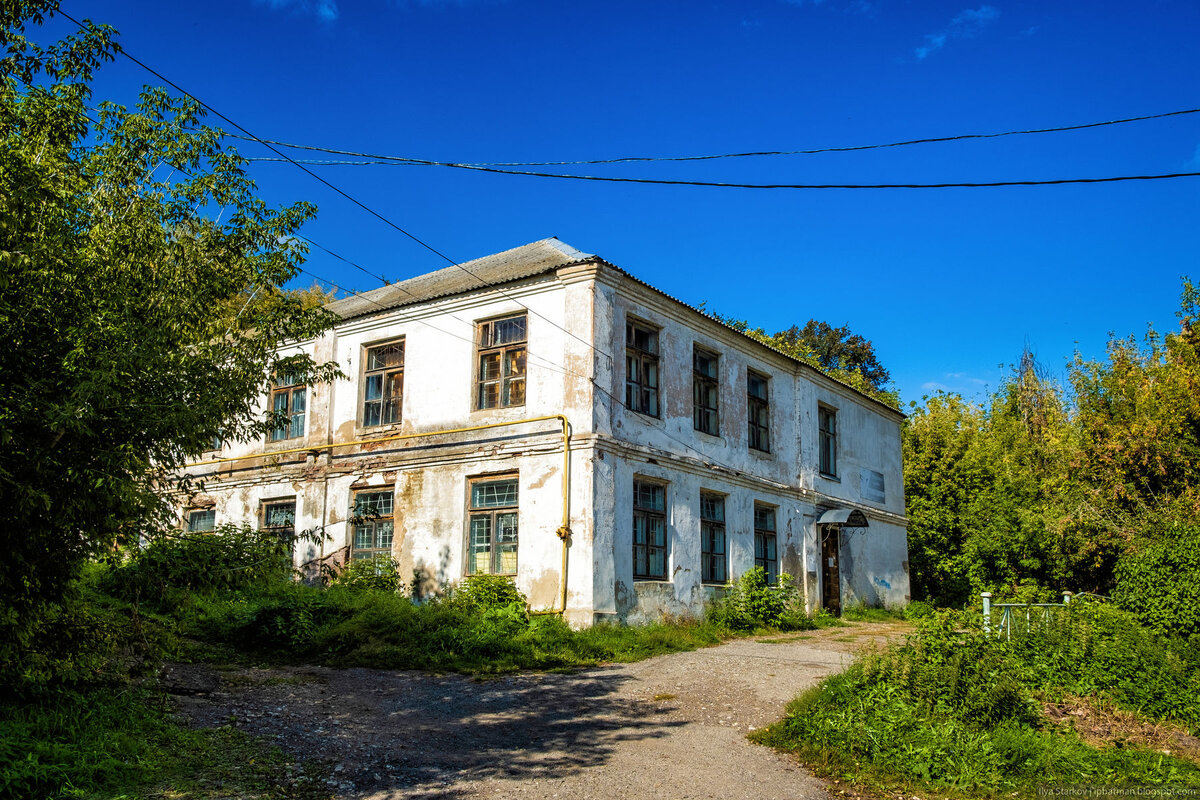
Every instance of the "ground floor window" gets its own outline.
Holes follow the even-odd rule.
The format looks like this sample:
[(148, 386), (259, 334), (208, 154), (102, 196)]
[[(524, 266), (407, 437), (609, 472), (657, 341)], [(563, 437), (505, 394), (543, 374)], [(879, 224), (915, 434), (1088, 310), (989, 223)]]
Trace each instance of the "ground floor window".
[(188, 532), (206, 532), (213, 531), (215, 527), (215, 509), (209, 508), (207, 509), (189, 509), (186, 513), (186, 523)]
[(665, 486), (635, 479), (633, 489), (633, 566), (634, 578), (665, 580), (667, 576), (666, 557), (665, 502)]
[(393, 492), (389, 489), (385, 491), (362, 491), (355, 493), (352, 513), (353, 535), (351, 554), (351, 559), (368, 559), (377, 556), (391, 556), (394, 524)]
[(710, 493), (702, 493), (700, 502), (701, 510), (701, 578), (703, 582), (723, 583), (727, 580), (726, 565), (726, 537), (724, 496)]
[(281, 540), (288, 544), (289, 552), (294, 552), (296, 504), (295, 499), (263, 501), (260, 511), (259, 530), (268, 531), (279, 536)]
[(769, 583), (775, 583), (778, 579), (777, 536), (776, 527), (776, 509), (766, 506), (756, 505), (754, 511), (755, 561), (755, 566), (764, 568)]
[(515, 575), (517, 571), (518, 527), (518, 476), (477, 478), (470, 482), (469, 540), (467, 574), (490, 574)]

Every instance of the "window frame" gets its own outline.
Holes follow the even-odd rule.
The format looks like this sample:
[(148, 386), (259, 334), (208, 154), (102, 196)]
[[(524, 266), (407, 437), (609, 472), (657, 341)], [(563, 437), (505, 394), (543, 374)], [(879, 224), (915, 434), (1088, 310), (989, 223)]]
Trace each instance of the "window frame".
[[(286, 427), (277, 426), (268, 433), (268, 440), (273, 443), (304, 437), (307, 419), (307, 384), (298, 382), (296, 376), (288, 373), (273, 378), (268, 404), (268, 408), (271, 413), (283, 412), (289, 418)], [(302, 407), (297, 414), (296, 407), (298, 398)], [(281, 407), (277, 398), (283, 398), (283, 403)]]
[[(473, 406), (476, 411), (521, 407), (526, 405), (528, 382), (528, 346), (529, 340), (528, 311), (522, 311), (497, 316), (476, 322), (475, 343), (475, 375), (473, 399)], [(520, 340), (505, 341), (499, 344), (492, 342), (485, 343), (485, 337), (494, 332), (496, 324), (522, 318), (524, 335)], [(498, 356), (498, 373), (496, 378), (485, 378), (484, 358)], [(496, 404), (485, 404), (484, 386), (496, 385)], [(512, 386), (519, 383), (521, 389), (519, 402), (511, 402)], [(510, 355), (519, 360), (519, 372), (511, 372)]]
[[(216, 526), (215, 519), (215, 507), (204, 508), (198, 507), (190, 507), (185, 509), (183, 517), (184, 529), (187, 533), (206, 533), (213, 532)], [(201, 515), (205, 515), (210, 517), (211, 521), (208, 527), (196, 527), (194, 520)]]
[[(406, 336), (395, 339), (363, 345), (361, 369), (362, 377), (359, 408), (359, 423), (361, 428), (371, 428), (399, 424), (403, 419), (403, 400), (405, 363), (407, 354)], [(371, 368), (372, 352), (398, 347), (400, 348), (400, 364)], [(377, 399), (369, 399), (370, 382), (375, 376), (380, 376), (380, 393)], [(369, 421), (368, 406), (376, 403), (380, 406), (379, 422)], [(399, 394), (397, 398), (394, 391), (390, 396), (388, 391), (397, 382), (399, 386)], [(388, 420), (385, 411), (390, 407), (395, 417)]]
[[(466, 576), (483, 575), (517, 576), (519, 568), (520, 526), (519, 522), (520, 494), (519, 472), (470, 477), (467, 481), (466, 546), (463, 569)], [(496, 484), (509, 482), (514, 485), (514, 503), (506, 505), (475, 505), (475, 487), (482, 484)], [(475, 519), (488, 519), (487, 571), (477, 570), (476, 547), (474, 540)], [(513, 536), (510, 547), (498, 551), (497, 532), (501, 530), (499, 520), (500, 516), (512, 516)], [(512, 552), (512, 571), (500, 571), (505, 552)]]
[[(728, 582), (728, 541), (725, 502), (727, 496), (717, 492), (701, 491), (700, 496), (701, 578), (701, 583), (722, 585)], [(719, 516), (712, 514), (712, 509), (719, 509)]]
[[(754, 562), (756, 567), (762, 567), (765, 571), (768, 585), (777, 583), (779, 574), (778, 563), (778, 507), (756, 502), (753, 509), (754, 549)], [(770, 528), (761, 524), (760, 513), (770, 513)], [(766, 545), (769, 537), (771, 545), (770, 551), (774, 554), (769, 556)]]
[[(651, 418), (661, 418), (662, 413), (661, 392), (661, 328), (631, 317), (626, 317), (626, 381), (625, 406), (629, 410)], [(652, 344), (652, 349), (638, 347), (637, 336), (639, 332), (647, 336), (647, 344)]]
[[(353, 492), (350, 513), (350, 545), (349, 560), (363, 560), (383, 556), (391, 557), (394, 544), (395, 500), (394, 487), (366, 487)], [(372, 516), (360, 515), (360, 499), (370, 496), (387, 497), (387, 513), (378, 513)], [(359, 547), (359, 528), (370, 528), (371, 547)], [(379, 528), (384, 525), (388, 526), (385, 546), (380, 545), (384, 534)]]
[[(770, 436), (770, 377), (754, 370), (747, 370), (747, 399), (748, 445), (750, 449), (765, 453), (771, 453)], [(761, 383), (763, 391), (762, 397), (753, 393), (753, 383), (756, 379)]]
[[(633, 480), (633, 495), (631, 510), (632, 567), (634, 580), (653, 580), (666, 581), (669, 570), (669, 534), (666, 523), (667, 517), (668, 488), (666, 484), (655, 480), (635, 476)], [(661, 508), (639, 504), (640, 495), (639, 488), (643, 486), (661, 493)], [(661, 545), (652, 543), (649, 535), (653, 528), (652, 521), (657, 521), (662, 540)], [(652, 561), (653, 553), (661, 551), (661, 572), (653, 572)], [(638, 544), (638, 519), (644, 520), (645, 542)], [(638, 572), (638, 557), (639, 549), (644, 551), (645, 571)]]
[(818, 470), (821, 475), (832, 478), (837, 478), (837, 409), (821, 403), (818, 408)]
[[(693, 424), (696, 431), (714, 436), (720, 436), (720, 355), (697, 344), (693, 345)], [(712, 367), (712, 374), (702, 371), (701, 360), (710, 360)], [(711, 398), (711, 406), (705, 402)]]

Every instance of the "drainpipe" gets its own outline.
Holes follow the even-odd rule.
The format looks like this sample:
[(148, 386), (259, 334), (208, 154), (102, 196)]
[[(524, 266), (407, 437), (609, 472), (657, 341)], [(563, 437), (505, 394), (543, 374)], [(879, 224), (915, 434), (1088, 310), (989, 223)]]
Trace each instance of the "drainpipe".
[(569, 422), (564, 413), (450, 429), (410, 434), (398, 434), (346, 442), (277, 450), (265, 453), (214, 459), (192, 462), (188, 467), (227, 463), (292, 453), (312, 453), (336, 448), (403, 440), (439, 435), (469, 432), (553, 420), (561, 422), (563, 442), (562, 497), (562, 519), (556, 533), (562, 543), (562, 555), (560, 581), (559, 608), (531, 613), (535, 615), (552, 614), (562, 614), (566, 611), (567, 598), (568, 552), (571, 533), (569, 522), (570, 460), (569, 438), (570, 434)]

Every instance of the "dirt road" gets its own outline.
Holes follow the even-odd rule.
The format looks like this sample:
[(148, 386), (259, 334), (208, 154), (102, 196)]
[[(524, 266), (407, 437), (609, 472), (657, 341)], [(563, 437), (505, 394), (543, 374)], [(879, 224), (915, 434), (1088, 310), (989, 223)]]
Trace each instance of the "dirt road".
[(788, 699), (849, 663), (854, 653), (902, 633), (904, 625), (857, 624), (850, 627), (737, 641), (717, 647), (567, 674), (527, 674), (484, 680), (410, 672), (310, 667), (225, 673), (217, 691), (181, 699), (181, 710), (199, 727), (228, 724), (272, 739), (299, 758), (324, 760), (334, 765), (330, 788), (346, 798), (604, 798), (721, 798), (826, 798), (823, 785), (787, 758), (746, 741), (745, 733), (779, 718)]

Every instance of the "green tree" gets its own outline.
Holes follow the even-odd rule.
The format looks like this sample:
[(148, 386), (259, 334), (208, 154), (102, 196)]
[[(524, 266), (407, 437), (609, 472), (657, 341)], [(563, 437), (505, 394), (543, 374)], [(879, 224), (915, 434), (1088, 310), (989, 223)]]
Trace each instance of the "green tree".
[[(331, 323), (322, 308), (278, 288), (294, 276), (304, 253), (293, 234), (316, 210), (306, 203), (272, 210), (257, 198), (240, 156), (222, 148), (220, 132), (200, 126), (202, 108), (157, 89), (145, 89), (135, 111), (108, 102), (89, 112), (93, 71), (116, 52), (111, 28), (90, 23), (61, 42), (42, 47), (26, 37), (26, 28), (41, 23), (57, 6), (48, 0), (20, 3), (4, 0), (0, 5), (4, 54), (0, 69), (0, 341), (0, 507), (6, 534), (6, 554), (0, 565), (0, 636), (11, 645), (43, 604), (56, 602), (83, 561), (167, 523), (170, 510), (163, 494), (179, 487), (172, 473), (220, 433), (228, 440), (260, 436), (273, 425), (260, 409), (270, 373), (285, 369), (313, 382), (329, 378), (337, 369), (302, 356), (279, 359), (278, 344), (316, 335)], [(227, 313), (238, 297), (257, 298)]]

